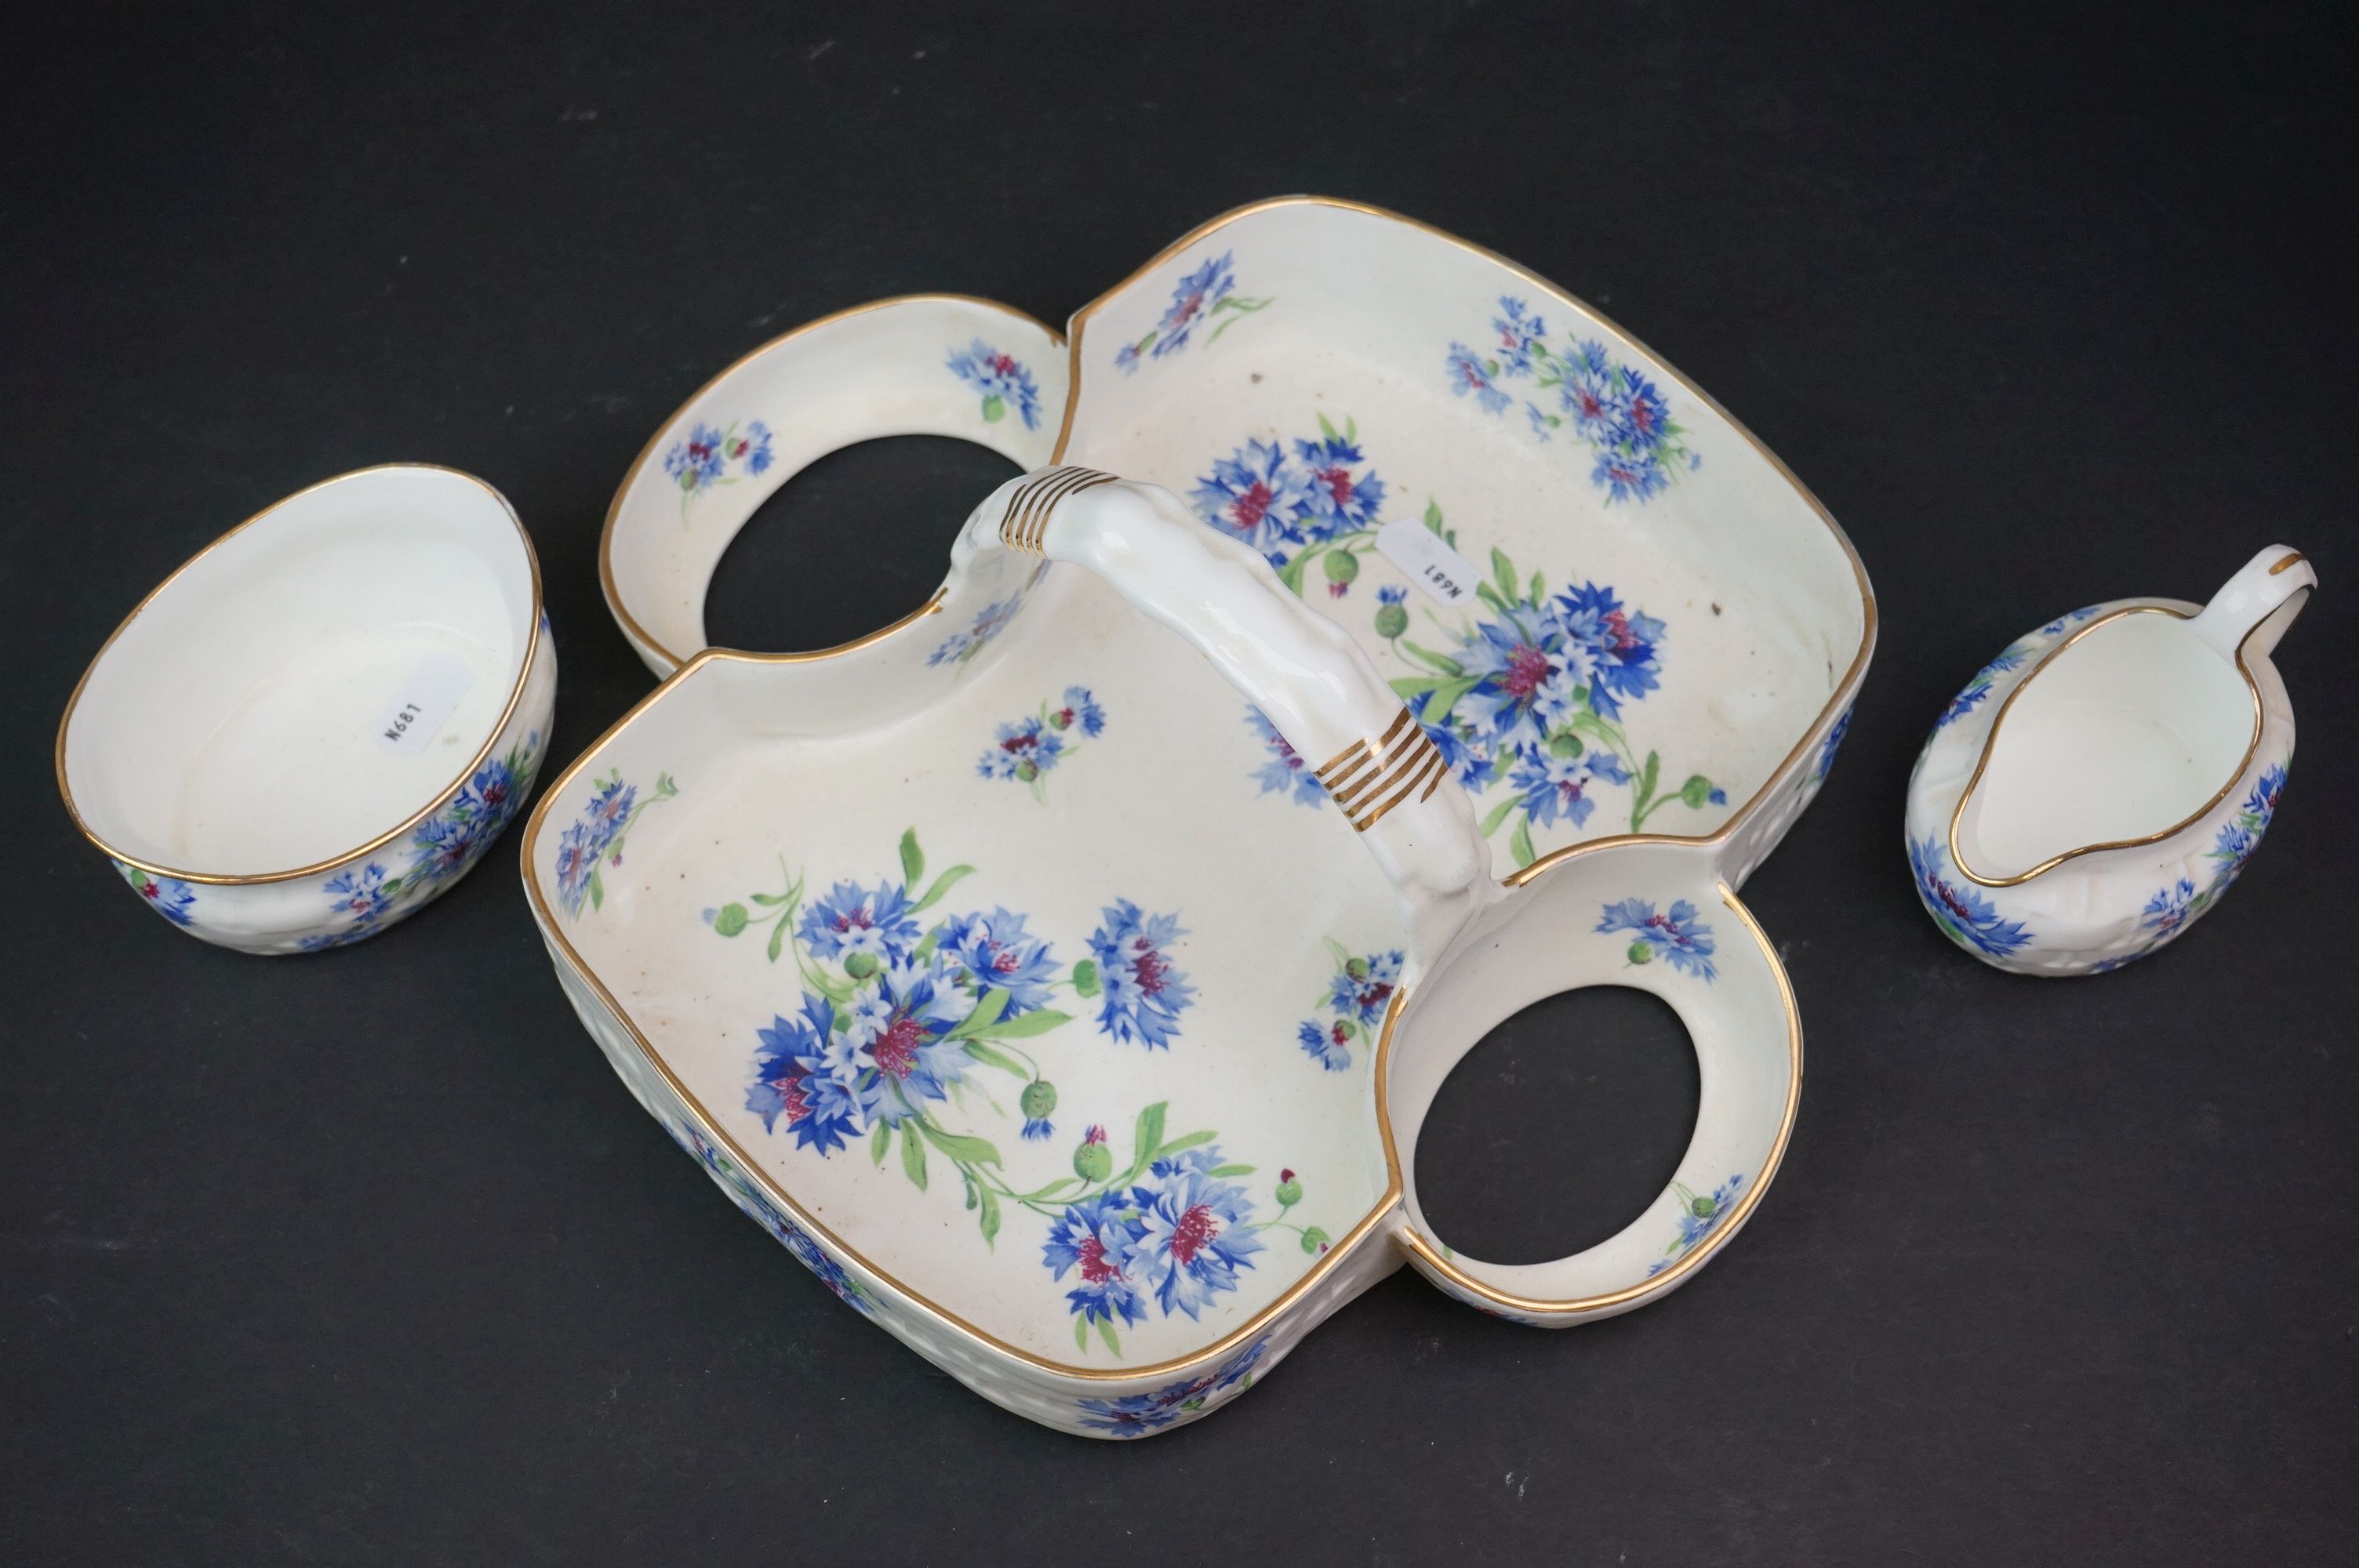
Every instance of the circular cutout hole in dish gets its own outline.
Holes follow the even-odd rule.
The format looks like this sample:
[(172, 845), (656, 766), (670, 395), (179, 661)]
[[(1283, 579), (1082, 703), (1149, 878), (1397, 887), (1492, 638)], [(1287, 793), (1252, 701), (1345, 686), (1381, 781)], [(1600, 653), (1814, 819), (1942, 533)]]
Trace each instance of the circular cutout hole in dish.
[(832, 647), (861, 638), (910, 613), (937, 588), (959, 529), (980, 501), (1022, 470), (992, 449), (947, 436), (902, 436), (870, 439), (825, 455), (792, 477), (758, 507), (732, 541), (714, 571), (704, 606), (705, 630), (713, 646), (757, 652), (803, 652)]
[(1505, 1265), (1549, 1262), (1610, 1239), (1649, 1206), (1669, 1184), (1694, 1133), (1701, 1079), (1692, 1043), (1675, 1011), (1658, 997), (1628, 987), (1595, 985), (1542, 999), (1496, 1025), (1450, 1071), (1423, 1122), (1415, 1154), (1419, 1201), (1436, 1235), (1459, 1252)]

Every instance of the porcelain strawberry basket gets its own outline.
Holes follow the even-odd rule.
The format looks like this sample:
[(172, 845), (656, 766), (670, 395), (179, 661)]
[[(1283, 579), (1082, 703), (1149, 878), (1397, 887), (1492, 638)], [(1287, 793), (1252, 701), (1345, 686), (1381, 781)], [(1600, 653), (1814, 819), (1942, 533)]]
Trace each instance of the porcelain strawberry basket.
[[(1801, 1073), (1799, 1022), (1772, 946), (1734, 893), (1825, 777), (1873, 641), (1874, 606), (1850, 546), (1791, 475), (1701, 394), (1588, 308), (1497, 257), (1385, 213), (1303, 199), (1252, 207), (1200, 229), (1073, 319), (1071, 341), (981, 301), (919, 297), (829, 319), (741, 360), (659, 432), (618, 495), (603, 546), (609, 599), (659, 672), (701, 642), (701, 591), (721, 550), (769, 491), (825, 449), (917, 428), (984, 439), (1031, 468), (974, 510), (933, 600), (862, 643), (812, 655), (695, 654), (552, 786), (527, 828), (527, 884), (568, 996), (641, 1103), (845, 1302), (993, 1400), (1062, 1430), (1129, 1437), (1190, 1420), (1250, 1385), (1321, 1318), (1406, 1260), (1478, 1309), (1549, 1326), (1623, 1312), (1674, 1289), (1728, 1241), (1768, 1186), (1794, 1120)], [(1680, 1012), (1702, 1069), (1698, 1128), (1670, 1186), (1619, 1235), (1554, 1262), (1506, 1267), (1453, 1253), (1423, 1220), (1411, 1174), (1420, 1122), (1448, 1070), (1496, 1022), (1547, 994), (1598, 983), (1649, 989)]]

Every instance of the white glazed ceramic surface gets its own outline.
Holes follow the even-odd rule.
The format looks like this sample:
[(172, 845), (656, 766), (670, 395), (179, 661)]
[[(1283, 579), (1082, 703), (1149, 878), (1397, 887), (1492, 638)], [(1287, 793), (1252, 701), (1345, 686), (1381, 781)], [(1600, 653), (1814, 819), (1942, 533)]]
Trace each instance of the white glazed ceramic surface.
[(2269, 654), (2316, 585), (2315, 570), (2299, 552), (2276, 545), (2258, 553), (2204, 608), (2169, 600), (2124, 600), (2089, 607), (2056, 620), (2006, 647), (1943, 710), (1919, 759), (1908, 794), (1906, 839), (1920, 897), (1944, 934), (1987, 964), (2029, 975), (2104, 973), (2157, 951), (2219, 902), (2257, 847), (2277, 806), (2294, 746), (2293, 715)]
[(548, 742), (557, 667), (530, 542), (505, 499), (477, 479), (436, 466), (392, 465), (341, 475), (288, 497), (210, 546), (156, 589), (108, 639), (71, 697), (56, 743), (59, 784), (76, 822), (156, 912), (201, 938), (254, 953), (285, 953), (341, 946), (375, 935), (446, 889), (475, 861), (521, 806)]
[(816, 459), (858, 441), (896, 435), (950, 435), (992, 448), (1028, 470), (1049, 460), (1067, 397), (1064, 337), (1006, 306), (963, 297), (929, 294), (877, 301), (808, 323), (747, 353), (691, 396), (641, 452), (611, 506), (601, 541), (601, 579), (609, 606), (634, 649), (661, 676), (708, 645), (702, 615), (707, 587), (731, 541), (767, 497)]
[[(1773, 950), (1732, 892), (1823, 780), (1873, 640), (1873, 610), (1855, 557), (1814, 501), (1710, 401), (1584, 308), (1506, 263), (1386, 213), (1310, 200), (1265, 204), (1209, 224), (1075, 319), (1063, 463), (1003, 487), (968, 520), (943, 589), (915, 617), (829, 656), (700, 655), (559, 779), (526, 831), (527, 883), (569, 997), (642, 1104), (839, 1294), (986, 1396), (1052, 1426), (1132, 1436), (1201, 1414), (1266, 1370), (1319, 1319), (1405, 1260), (1482, 1310), (1551, 1326), (1627, 1310), (1678, 1286), (1739, 1227), (1774, 1174), (1799, 1094), (1800, 1027)], [(1424, 1225), (1409, 1177), (1422, 1117), (1451, 1066), (1500, 1020), (1545, 995), (1592, 983), (1646, 988), (1680, 1012), (1702, 1068), (1699, 1127), (1671, 1186), (1620, 1235), (1567, 1260), (1512, 1268), (1455, 1255)], [(693, 405), (791, 428), (794, 405), (735, 397), (726, 376)]]

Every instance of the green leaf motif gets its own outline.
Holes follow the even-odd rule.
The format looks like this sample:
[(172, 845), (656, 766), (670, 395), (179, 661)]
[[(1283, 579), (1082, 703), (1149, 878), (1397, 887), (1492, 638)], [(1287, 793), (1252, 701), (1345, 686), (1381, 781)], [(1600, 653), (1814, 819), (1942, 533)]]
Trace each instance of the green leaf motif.
[(713, 928), (720, 936), (732, 938), (743, 933), (748, 925), (749, 915), (744, 905), (734, 902), (723, 906), (715, 914)]
[(602, 877), (594, 869), (589, 876), (587, 884), (591, 903), (593, 910), (602, 908), (603, 896)]
[(906, 887), (913, 887), (917, 885), (922, 877), (925, 861), (914, 827), (906, 830), (899, 841), (898, 852)]
[[(916, 1121), (926, 1140), (952, 1160), (973, 1165), (996, 1165), (1001, 1163), (1001, 1156), (995, 1147), (986, 1140), (972, 1136), (951, 1133), (936, 1127), (929, 1120), (921, 1119)], [(912, 1141), (904, 1134), (905, 1160), (908, 1144)]]
[(1002, 1216), (998, 1198), (987, 1188), (980, 1188), (981, 1210), (979, 1217), (979, 1226), (986, 1244), (994, 1244), (1000, 1228)]
[(1071, 1021), (1071, 1015), (1050, 1009), (1040, 1009), (974, 1032), (979, 1035), (1003, 1040), (1027, 1038), (1040, 1034)]
[(1503, 598), (1513, 600), (1518, 594), (1516, 568), (1501, 549), (1493, 547), (1490, 557), (1495, 582)]
[(900, 1142), (903, 1168), (908, 1178), (921, 1190), (928, 1187), (928, 1168), (923, 1141), (905, 1128)]
[(893, 1131), (892, 1123), (880, 1121), (871, 1141), (872, 1160), (880, 1169), (889, 1148)]
[(1538, 857), (1530, 834), (1528, 816), (1518, 822), (1510, 838), (1511, 852), (1519, 867), (1530, 865)]
[(1029, 1070), (1011, 1056), (977, 1039), (968, 1039), (963, 1044), (963, 1049), (970, 1057), (1023, 1078), (1030, 1077)]
[(974, 868), (967, 865), (957, 865), (943, 872), (930, 886), (923, 897), (913, 908), (912, 913), (919, 913), (938, 903), (958, 881), (973, 873)]
[(1003, 417), (1005, 411), (1005, 403), (1003, 398), (996, 394), (984, 398), (982, 406), (983, 418), (987, 422), (997, 422)]
[(1100, 992), (1097, 967), (1093, 960), (1084, 958), (1076, 963), (1072, 968), (1071, 979), (1076, 993), (1083, 999), (1095, 998)]

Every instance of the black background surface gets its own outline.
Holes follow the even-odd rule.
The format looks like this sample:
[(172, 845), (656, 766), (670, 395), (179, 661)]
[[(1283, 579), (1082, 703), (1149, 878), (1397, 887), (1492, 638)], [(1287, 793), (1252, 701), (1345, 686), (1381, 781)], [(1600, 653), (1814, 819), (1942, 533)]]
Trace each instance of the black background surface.
[[(0, 194), (0, 709), (10, 852), (0, 907), (0, 1556), (29, 1562), (2321, 1563), (2359, 1559), (2353, 1026), (2353, 37), (2320, 14), (2246, 3), (2178, 20), (2047, 4), (1981, 8), (1366, 4), (1339, 14), (1071, 7), (644, 7), (587, 2), (529, 11), (257, 5), (135, 16), (84, 5), (12, 25)], [(724, 1202), (628, 1098), (564, 1005), (523, 903), (511, 838), (440, 906), (378, 940), (330, 957), (264, 962), (201, 946), (139, 911), (56, 801), (49, 746), (70, 686), (115, 621), (186, 555), (276, 496), (353, 466), (421, 458), (482, 473), (514, 499), (538, 543), (564, 666), (552, 762), (572, 756), (650, 686), (600, 601), (594, 541), (609, 494), (650, 430), (702, 379), (757, 341), (831, 308), (911, 289), (981, 293), (1056, 321), (1198, 222), (1248, 199), (1301, 189), (1379, 202), (1505, 252), (1599, 305), (1747, 421), (1846, 524), (1880, 592), (1882, 643), (1830, 785), (1745, 894), (1785, 950), (1808, 1027), (1810, 1075), (1791, 1155), (1747, 1232), (1687, 1290), (1638, 1314), (1554, 1336), (1481, 1318), (1403, 1271), (1338, 1316), (1233, 1409), (1147, 1444), (1089, 1444), (999, 1412), (852, 1315)], [(2136, 592), (2199, 598), (2267, 542), (2308, 549), (2325, 588), (2280, 654), (2305, 730), (2279, 822), (2233, 899), (2164, 957), (2101, 981), (2033, 982), (1973, 964), (1918, 911), (1900, 845), (1904, 780), (1939, 705), (2008, 638), (2080, 603)], [(1538, 1256), (1612, 1229), (1653, 1191), (1685, 1135), (1694, 1070), (1653, 1013), (1587, 997), (1504, 1028), (1454, 1080), (1419, 1174), (1460, 1245)], [(962, 512), (1005, 466), (946, 443), (835, 458), (787, 492), (724, 568), (715, 627), (756, 647), (819, 647), (886, 622), (924, 596)]]

